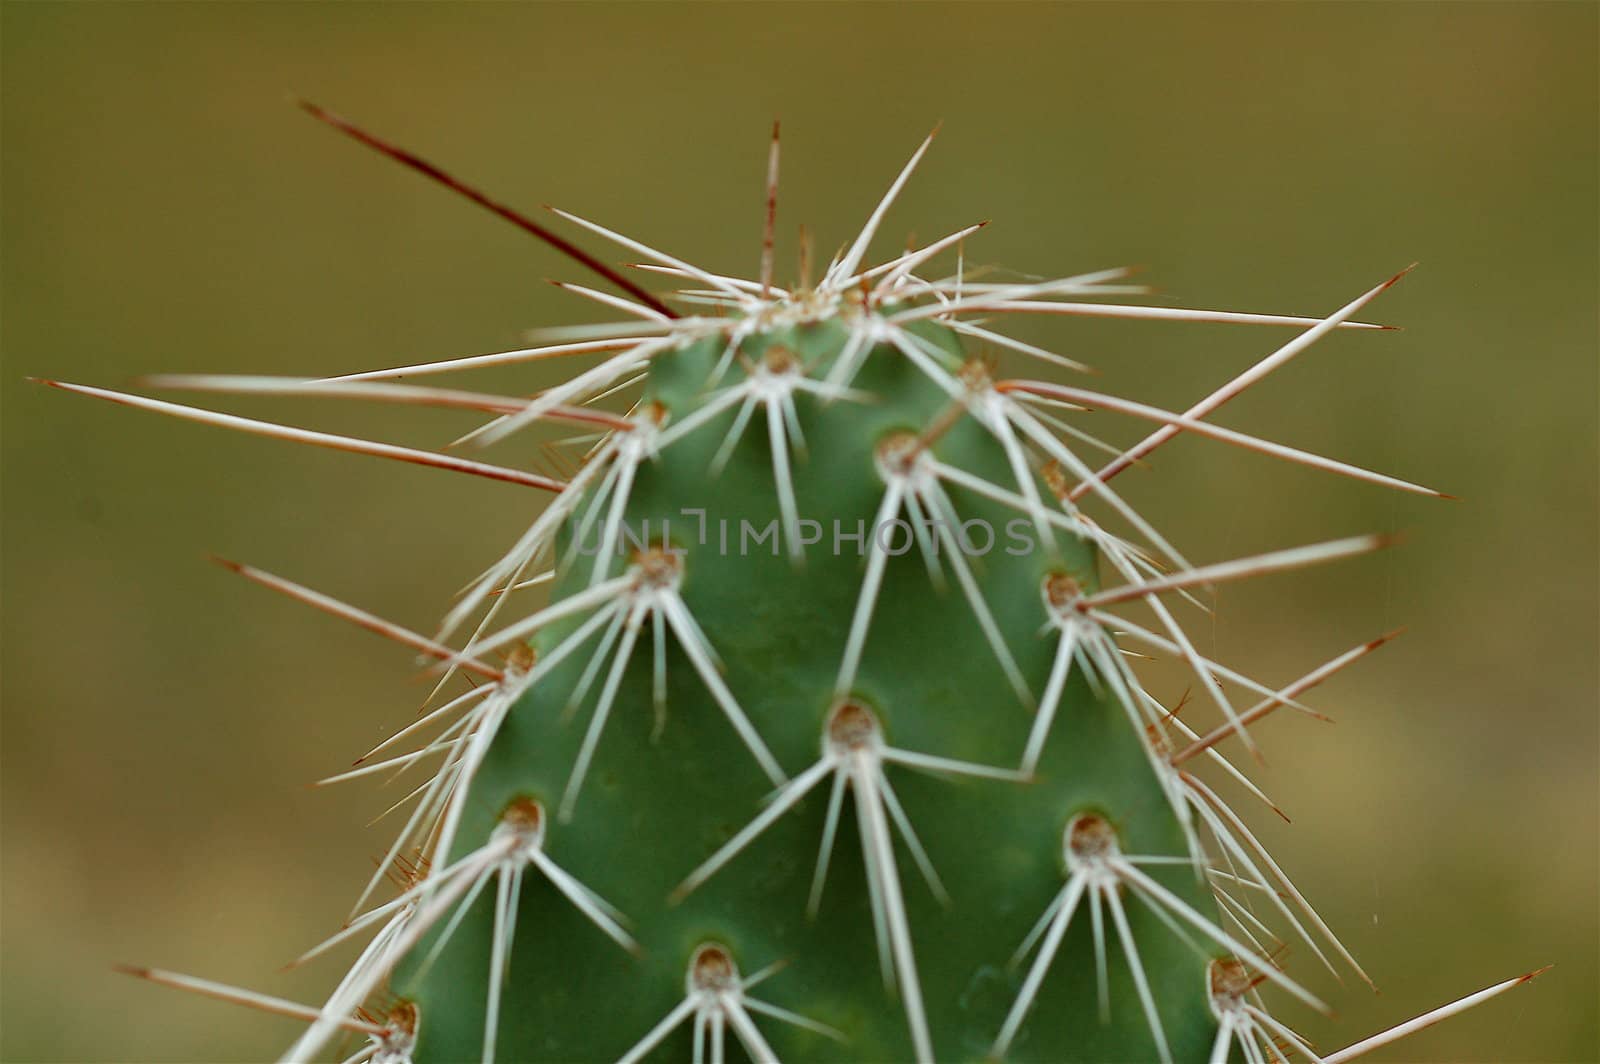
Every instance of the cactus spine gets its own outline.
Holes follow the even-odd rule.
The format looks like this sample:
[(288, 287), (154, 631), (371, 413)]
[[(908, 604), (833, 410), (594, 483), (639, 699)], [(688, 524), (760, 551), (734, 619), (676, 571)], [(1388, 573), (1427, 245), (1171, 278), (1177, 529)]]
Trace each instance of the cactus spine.
[[(360, 1060), (1194, 1060), (1351, 1059), (1385, 1037), (1324, 1057), (1262, 1007), (1262, 984), (1323, 1007), (1281, 964), (1284, 945), (1366, 975), (1198, 768), (1251, 783), (1221, 752), (1253, 743), (1247, 726), (1280, 709), (1384, 640), (1365, 643), (1281, 689), (1200, 656), (1178, 622), (1182, 601), (1219, 582), (1356, 555), (1383, 545), (1369, 536), (1196, 568), (1116, 494), (1111, 478), (1182, 431), (1402, 490), (1437, 492), (1211, 425), (1207, 414), (1335, 328), (1372, 328), (1353, 317), (1392, 280), (1324, 319), (1138, 307), (1120, 269), (1036, 284), (995, 284), (934, 270), (977, 226), (875, 265), (865, 256), (887, 209), (929, 145), (919, 148), (852, 244), (813, 283), (775, 286), (770, 255), (777, 137), (761, 276), (747, 281), (714, 274), (566, 214), (684, 285), (668, 303), (546, 229), (316, 108), (316, 116), (503, 214), (618, 285), (625, 297), (569, 286), (627, 316), (550, 347), (310, 381), (269, 378), (161, 378), (168, 387), (284, 393), (466, 407), (491, 415), (480, 440), (563, 423), (583, 434), (584, 460), (568, 482), (464, 459), (312, 433), (79, 386), (64, 387), (197, 420), (493, 477), (555, 492), (523, 537), (472, 585), (432, 638), (243, 565), (239, 573), (380, 632), (434, 659), (439, 707), (372, 752), (350, 777), (422, 762), (433, 768), (342, 939), (363, 938), (362, 954), (322, 1007), (307, 1008), (158, 971), (147, 977), (303, 1016), (309, 1025), (285, 1059), (315, 1058), (352, 1033), (367, 1038)], [(1245, 323), (1295, 328), (1289, 343), (1182, 415), (1051, 381), (997, 378), (992, 350), (1073, 365), (974, 320), (1024, 312)], [(393, 383), (394, 378), (563, 354), (598, 354), (601, 361), (531, 400)], [(1193, 671), (1198, 713), (1159, 704), (1127, 662), (1133, 652), (1175, 656)], [(1086, 407), (1148, 420), (1153, 434), (1106, 465), (1070, 418)], [(1118, 534), (1078, 508), (1095, 504)], [(1149, 626), (1122, 609), (1147, 606)]]

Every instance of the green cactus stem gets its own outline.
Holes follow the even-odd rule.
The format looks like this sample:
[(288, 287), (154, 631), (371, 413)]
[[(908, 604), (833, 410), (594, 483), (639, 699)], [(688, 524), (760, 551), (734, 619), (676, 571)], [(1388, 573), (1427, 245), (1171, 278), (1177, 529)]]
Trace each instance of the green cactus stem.
[[(402, 814), (407, 819), (345, 929), (311, 952), (359, 939), (362, 952), (322, 1006), (311, 1008), (152, 969), (138, 975), (307, 1020), (285, 1060), (313, 1060), (355, 1035), (367, 1041), (351, 1060), (400, 1061), (1269, 1061), (1318, 1053), (1265, 1008), (1261, 988), (1316, 1009), (1312, 964), (1366, 974), (1208, 779), (1224, 776), (1267, 799), (1223, 750), (1253, 747), (1250, 728), (1275, 711), (1308, 712), (1303, 693), (1385, 642), (1371, 639), (1287, 685), (1264, 684), (1199, 654), (1180, 620), (1217, 583), (1365, 554), (1387, 542), (1371, 535), (1196, 567), (1118, 494), (1112, 479), (1181, 432), (1420, 495), (1433, 490), (1212, 425), (1209, 413), (1337, 328), (1374, 329), (1355, 317), (1392, 279), (1321, 319), (1141, 305), (1121, 269), (1016, 285), (968, 278), (960, 250), (977, 225), (873, 265), (866, 255), (890, 206), (928, 147), (924, 141), (854, 240), (816, 279), (781, 288), (772, 277), (777, 138), (760, 275), (748, 281), (703, 269), (562, 211), (564, 220), (623, 247), (679, 289), (653, 293), (547, 228), (309, 104), (315, 116), (506, 217), (598, 274), (624, 295), (566, 287), (625, 316), (549, 346), (309, 381), (275, 378), (158, 377), (162, 387), (355, 399), (472, 409), (489, 418), (470, 438), (483, 443), (566, 426), (583, 457), (569, 480), (449, 455), (312, 432), (74, 384), (60, 387), (201, 422), (506, 481), (550, 495), (522, 537), (472, 584), (432, 637), (256, 569), (228, 563), (244, 576), (373, 630), (432, 659), (435, 705), (337, 779), (429, 765)], [(1291, 339), (1182, 414), (1054, 381), (1001, 377), (997, 352), (1072, 371), (1077, 363), (1007, 336), (991, 323), (1019, 313), (1289, 326)], [(430, 374), (560, 355), (594, 359), (564, 383), (526, 399), (430, 387)], [(1193, 673), (1194, 705), (1164, 706), (1142, 686), (1132, 655), (1171, 656)], [(1085, 408), (1148, 422), (1151, 434), (1107, 460), (1076, 422)], [(1526, 981), (1523, 976), (1418, 1019), (1407, 1030)], [(1347, 1060), (1406, 1031), (1398, 1029), (1325, 1058)]]

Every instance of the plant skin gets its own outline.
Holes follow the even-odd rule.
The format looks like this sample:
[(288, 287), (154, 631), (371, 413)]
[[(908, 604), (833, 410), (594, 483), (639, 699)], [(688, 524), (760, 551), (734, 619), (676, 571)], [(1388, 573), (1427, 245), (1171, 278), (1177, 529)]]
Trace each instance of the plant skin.
[[(262, 570), (226, 561), (232, 571), (420, 652), (437, 684), (429, 711), (328, 782), (425, 766), (430, 773), (397, 808), (405, 822), (345, 928), (301, 959), (354, 939), (362, 952), (322, 1005), (310, 1007), (155, 969), (129, 969), (147, 979), (299, 1018), (307, 1026), (283, 1059), (314, 1060), (359, 1037), (353, 1061), (668, 1060), (1347, 1061), (1535, 977), (1511, 979), (1325, 1056), (1267, 1010), (1261, 991), (1326, 1010), (1304, 981), (1317, 966), (1368, 976), (1210, 781), (1225, 775), (1275, 809), (1234, 760), (1256, 747), (1254, 727), (1280, 709), (1320, 717), (1301, 696), (1395, 635), (1368, 640), (1284, 686), (1263, 683), (1200, 655), (1179, 619), (1218, 584), (1368, 554), (1389, 540), (1367, 535), (1197, 566), (1120, 497), (1112, 480), (1182, 433), (1417, 495), (1441, 492), (1213, 425), (1213, 412), (1336, 329), (1381, 330), (1357, 316), (1402, 273), (1319, 318), (1144, 306), (1123, 268), (1040, 282), (1004, 281), (965, 266), (964, 245), (981, 224), (879, 262), (867, 257), (886, 213), (934, 139), (918, 147), (849, 247), (786, 287), (773, 277), (779, 138), (773, 129), (759, 274), (750, 280), (705, 270), (561, 210), (558, 217), (643, 259), (640, 276), (679, 285), (659, 294), (539, 223), (309, 103), (313, 116), (496, 212), (593, 272), (622, 294), (563, 284), (621, 319), (557, 331), (538, 347), (324, 378), (166, 376), (146, 383), (171, 390), (297, 395), (473, 409), (489, 419), (463, 441), (480, 444), (552, 428), (572, 433), (573, 472), (563, 478), (55, 381), (56, 387), (205, 423), (510, 482), (548, 497), (523, 536), (470, 584), (434, 635), (420, 634)], [(1176, 320), (1287, 329), (1288, 342), (1181, 413), (1057, 381), (1001, 376), (998, 351), (1061, 375), (1079, 364), (997, 330), (1013, 314)], [(432, 374), (552, 358), (587, 359), (564, 383), (526, 399), (432, 386)], [(1193, 673), (1191, 703), (1166, 706), (1144, 688), (1131, 656), (1171, 656)], [(1150, 433), (1131, 448), (1108, 447), (1074, 423), (1089, 409), (1148, 423)]]

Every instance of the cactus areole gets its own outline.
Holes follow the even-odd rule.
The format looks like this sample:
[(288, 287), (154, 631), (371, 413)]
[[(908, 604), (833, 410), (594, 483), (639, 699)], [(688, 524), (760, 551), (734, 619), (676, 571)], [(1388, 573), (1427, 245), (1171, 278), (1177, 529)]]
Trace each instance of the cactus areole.
[[(202, 422), (512, 482), (506, 503), (528, 508), (528, 531), (474, 581), (429, 636), (243, 564), (234, 571), (422, 652), (438, 685), (431, 708), (337, 779), (424, 766), (394, 817), (405, 823), (336, 942), (360, 952), (323, 1005), (303, 1006), (147, 968), (145, 977), (301, 1017), (307, 1025), (285, 1058), (381, 1061), (1256, 1061), (1323, 1058), (1265, 1006), (1324, 1008), (1304, 984), (1323, 967), (1366, 975), (1246, 825), (1271, 804), (1236, 764), (1265, 716), (1309, 713), (1300, 696), (1386, 639), (1369, 640), (1289, 683), (1259, 681), (1201, 655), (1184, 631), (1215, 584), (1364, 553), (1384, 544), (1363, 536), (1197, 567), (1117, 493), (1115, 478), (1181, 433), (1420, 495), (1432, 490), (1213, 425), (1210, 413), (1336, 328), (1375, 329), (1355, 316), (1391, 279), (1323, 318), (1150, 307), (1120, 268), (1039, 282), (968, 268), (965, 247), (978, 225), (883, 260), (868, 255), (886, 212), (929, 145), (922, 144), (846, 249), (780, 284), (772, 260), (778, 157), (774, 130), (760, 270), (747, 279), (699, 267), (561, 211), (562, 222), (622, 246), (643, 268), (625, 273), (414, 157), (308, 104), (315, 116), (506, 217), (598, 274), (611, 290), (565, 285), (613, 318), (538, 347), (324, 379), (163, 377), (166, 388), (357, 399), (478, 410), (486, 419), (468, 443), (563, 433), (572, 457), (560, 478), (441, 453), (318, 433), (77, 385), (61, 387)], [(1017, 313), (1253, 325), (1288, 341), (1181, 414), (1072, 384), (1077, 362), (1004, 333)], [(576, 367), (565, 382), (528, 399), (433, 386), (433, 373), (558, 357)], [(1141, 683), (1133, 655), (1173, 657), (1191, 673), (1187, 705), (1163, 704)], [(1085, 432), (1084, 410), (1139, 427), (1133, 446), (1108, 446)], [(1241, 816), (1211, 786), (1224, 776), (1253, 804)], [(1047, 369), (1046, 380), (1001, 375), (1010, 364)], [(1389, 1039), (1385, 1034), (1327, 1058), (1345, 1060)]]

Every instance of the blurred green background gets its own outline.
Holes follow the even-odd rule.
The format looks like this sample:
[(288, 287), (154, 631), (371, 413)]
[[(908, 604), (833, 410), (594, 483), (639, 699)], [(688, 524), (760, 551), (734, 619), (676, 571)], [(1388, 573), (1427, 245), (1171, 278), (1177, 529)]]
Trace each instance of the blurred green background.
[[(1226, 411), (1222, 423), (1429, 483), (1465, 497), (1459, 505), (1402, 497), (1190, 440), (1118, 483), (1197, 561), (1375, 529), (1408, 530), (1403, 547), (1333, 569), (1229, 588), (1202, 646), (1280, 682), (1378, 631), (1408, 623), (1409, 635), (1317, 694), (1337, 725), (1285, 719), (1262, 727), (1268, 787), (1296, 822), (1254, 822), (1385, 989), (1381, 997), (1304, 974), (1339, 1007), (1338, 1020), (1285, 1013), (1329, 1049), (1492, 981), (1554, 962), (1540, 983), (1388, 1051), (1388, 1060), (1591, 1061), (1597, 1054), (1596, 5), (772, 5), (4, 4), (4, 476), (3, 1057), (12, 1060), (255, 1060), (281, 1050), (294, 1025), (123, 979), (112, 962), (161, 965), (309, 1000), (336, 978), (333, 965), (284, 974), (277, 967), (338, 924), (391, 826), (362, 827), (398, 791), (305, 788), (408, 716), (421, 697), (404, 653), (230, 577), (202, 560), (208, 550), (254, 562), (423, 629), (538, 504), (516, 488), (241, 437), (52, 393), (22, 381), (28, 373), (117, 386), (148, 370), (327, 373), (513, 346), (526, 327), (589, 320), (592, 312), (542, 279), (586, 277), (512, 228), (312, 123), (284, 101), (291, 91), (327, 103), (521, 205), (562, 204), (719, 270), (755, 270), (767, 125), (784, 120), (783, 263), (804, 220), (826, 250), (848, 238), (927, 127), (945, 121), (937, 146), (890, 220), (884, 246), (992, 217), (968, 259), (1055, 275), (1135, 262), (1181, 304), (1323, 314), (1415, 259), (1423, 265), (1373, 309), (1405, 332), (1335, 336)], [(1101, 366), (1106, 388), (1171, 407), (1193, 400), (1285, 339), (1277, 330), (1060, 321), (1023, 323), (1019, 333)], [(274, 400), (230, 409), (434, 447), (466, 424), (451, 418)], [(540, 376), (502, 372), (464, 381), (527, 390)], [(1095, 427), (1126, 442), (1141, 429), (1098, 416)], [(537, 460), (515, 444), (496, 458)]]

